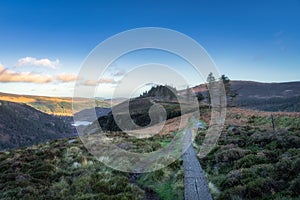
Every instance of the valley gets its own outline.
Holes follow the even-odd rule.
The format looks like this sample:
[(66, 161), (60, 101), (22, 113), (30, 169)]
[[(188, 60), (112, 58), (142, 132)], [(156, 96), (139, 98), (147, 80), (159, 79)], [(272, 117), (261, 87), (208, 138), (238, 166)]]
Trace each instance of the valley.
[[(35, 109), (26, 95), (22, 102), (17, 103), (1, 100), (0, 109), (0, 192), (0, 199), (27, 198), (58, 199), (62, 197), (70, 199), (182, 199), (189, 196), (186, 176), (192, 159), (188, 155), (193, 155), (192, 150), (197, 155), (205, 138), (207, 130), (211, 120), (211, 110), (205, 99), (199, 103), (200, 114), (196, 122), (197, 126), (192, 131), (194, 139), (186, 155), (177, 159), (168, 166), (155, 171), (144, 173), (131, 173), (118, 171), (106, 166), (88, 151), (83, 143), (85, 135), (78, 138), (72, 117), (55, 115), (50, 115)], [(201, 174), (197, 174), (195, 180), (206, 180), (198, 186), (208, 192), (212, 199), (222, 200), (229, 199), (254, 199), (279, 200), (284, 199), (295, 200), (299, 198), (300, 140), (300, 113), (288, 110), (275, 112), (265, 111), (266, 107), (275, 105), (263, 102), (263, 109), (259, 110), (259, 104), (252, 108), (252, 103), (242, 106), (238, 104), (227, 108), (225, 124), (217, 144), (208, 155), (201, 157), (196, 157), (193, 166), (200, 162)], [(101, 107), (85, 109), (76, 114), (84, 123), (76, 127), (83, 130), (92, 130), (98, 121), (105, 132), (94, 131), (90, 138), (97, 137), (97, 134), (103, 134), (117, 147), (128, 152), (137, 153), (149, 153), (157, 151), (163, 148), (172, 148), (182, 143), (172, 143), (173, 139), (184, 133), (187, 127), (196, 123), (190, 120), (193, 115), (193, 107), (183, 104), (187, 112), (181, 113), (180, 104), (169, 99), (165, 100), (155, 92), (154, 96), (147, 96), (134, 98), (115, 105), (111, 108), (105, 106)], [(142, 131), (136, 129), (130, 134), (122, 131), (113, 117), (113, 112), (121, 116), (126, 105), (129, 105), (130, 116), (140, 127), (147, 127)], [(160, 104), (166, 111), (166, 121), (162, 124), (159, 118), (151, 122), (148, 110), (155, 104)], [(287, 88), (285, 85), (283, 89), (273, 88), (271, 98)], [(98, 120), (93, 122), (89, 113), (95, 109)], [(240, 95), (249, 95), (244, 99), (249, 99), (252, 93), (245, 89)], [(5, 94), (5, 100), (21, 101), (21, 95), (9, 100)], [(282, 96), (279, 98), (295, 98), (298, 94), (294, 92), (293, 96)], [(258, 93), (262, 96), (254, 98), (268, 98), (269, 96), (262, 97), (264, 93)], [(248, 102), (241, 97), (237, 102)], [(122, 161), (117, 165), (126, 165), (126, 161)], [(167, 162), (168, 158), (162, 158), (162, 162)], [(143, 161), (145, 167), (149, 167), (147, 162)], [(57, 99), (57, 103), (66, 99)], [(206, 91), (201, 89), (204, 96)], [(249, 86), (243, 88), (252, 88)]]

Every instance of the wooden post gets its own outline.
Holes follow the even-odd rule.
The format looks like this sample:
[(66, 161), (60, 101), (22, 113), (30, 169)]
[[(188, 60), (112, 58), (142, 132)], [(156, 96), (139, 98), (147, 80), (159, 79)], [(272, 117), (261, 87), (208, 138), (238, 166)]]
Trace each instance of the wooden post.
[(274, 117), (272, 113), (271, 115), (272, 125), (273, 133), (275, 133), (275, 128)]

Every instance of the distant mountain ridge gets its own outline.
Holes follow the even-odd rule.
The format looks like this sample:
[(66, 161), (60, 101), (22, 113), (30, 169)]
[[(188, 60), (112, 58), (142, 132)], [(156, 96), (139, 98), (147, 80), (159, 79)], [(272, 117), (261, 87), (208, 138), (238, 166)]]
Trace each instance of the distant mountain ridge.
[[(300, 81), (291, 82), (273, 83), (266, 83), (251, 81), (230, 81), (231, 90), (235, 90), (238, 92), (238, 96), (236, 98), (236, 106), (241, 107), (266, 111), (281, 111), (296, 112), (300, 112)], [(192, 88), (193, 92), (196, 93), (200, 92), (204, 94), (208, 92), (207, 91), (206, 84), (202, 84)]]
[[(231, 90), (237, 90), (239, 94), (236, 98), (236, 106), (240, 107), (270, 111), (285, 111), (294, 112), (292, 111), (300, 112), (300, 81), (276, 83), (267, 83), (251, 81), (233, 80), (230, 82), (231, 86)], [(63, 116), (73, 116), (72, 103), (72, 98), (68, 97), (51, 97), (41, 96), (21, 95), (2, 93), (0, 91), (0, 100), (9, 101), (19, 103), (24, 103), (32, 107), (45, 113)], [(119, 104), (126, 100), (125, 98), (115, 99), (106, 99), (96, 98), (96, 107), (107, 108)], [(206, 84), (201, 84), (190, 89), (195, 93), (201, 92), (206, 95), (207, 91)], [(78, 110), (83, 110), (89, 108), (83, 104), (84, 108)], [(177, 92), (180, 93), (185, 93), (185, 89)], [(152, 96), (148, 94), (144, 96)]]
[(239, 97), (240, 99), (245, 98), (271, 98), (278, 97), (287, 98), (291, 97), (300, 96), (300, 81), (298, 82), (293, 82), (271, 83), (266, 83), (250, 81), (231, 81), (231, 88), (234, 90), (239, 89)]
[[(73, 115), (72, 104), (72, 98), (70, 97), (49, 97), (43, 96), (21, 95), (13, 94), (1, 93), (0, 91), (0, 100), (13, 102), (18, 103), (24, 103), (42, 112), (49, 114), (57, 115), (62, 116), (71, 116)], [(97, 107), (110, 107), (110, 102), (108, 101), (97, 99), (95, 102)], [(86, 107), (88, 107), (88, 101), (86, 106), (85, 106), (84, 101), (86, 101), (83, 97), (82, 99), (83, 103), (81, 104)]]
[[(238, 90), (239, 94), (239, 98), (249, 98), (253, 97), (258, 98), (262, 98), (283, 97), (289, 97), (300, 96), (300, 81), (291, 82), (267, 83), (251, 81), (233, 80), (230, 81), (231, 89), (234, 90)], [(206, 84), (201, 84), (192, 88), (194, 93), (201, 92), (205, 92), (207, 91)]]

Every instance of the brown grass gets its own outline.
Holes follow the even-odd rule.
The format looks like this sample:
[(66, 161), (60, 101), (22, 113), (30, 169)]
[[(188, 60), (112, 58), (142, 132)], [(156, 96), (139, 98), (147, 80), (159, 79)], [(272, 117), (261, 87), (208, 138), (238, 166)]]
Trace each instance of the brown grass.
[(189, 113), (179, 117), (177, 117), (167, 120), (164, 122), (153, 125), (153, 126), (137, 130), (131, 131), (131, 133), (127, 132), (129, 135), (134, 136), (140, 138), (146, 138), (151, 137), (157, 134), (162, 135), (170, 134), (178, 131), (183, 129), (188, 126), (189, 119), (192, 117), (193, 113)]
[(0, 100), (7, 101), (9, 101), (17, 103), (30, 103), (40, 101), (60, 102), (64, 101), (65, 102), (71, 102), (72, 100), (72, 98), (64, 97), (54, 97), (38, 96), (22, 95), (18, 95), (10, 94), (0, 93)]
[(227, 111), (227, 113), (231, 113), (240, 114), (246, 117), (249, 117), (254, 115), (256, 116), (260, 116), (267, 117), (271, 115), (272, 113), (275, 116), (283, 116), (296, 117), (300, 117), (300, 112), (272, 112), (262, 111), (246, 109), (238, 108), (228, 108)]

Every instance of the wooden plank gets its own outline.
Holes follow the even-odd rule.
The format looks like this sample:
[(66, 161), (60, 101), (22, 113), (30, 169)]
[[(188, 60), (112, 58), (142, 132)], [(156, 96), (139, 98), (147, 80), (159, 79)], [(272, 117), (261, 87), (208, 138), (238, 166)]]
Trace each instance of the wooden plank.
[[(182, 159), (183, 157), (184, 177), (184, 199), (187, 200), (212, 200), (212, 197), (209, 191), (204, 172), (199, 162), (195, 152), (193, 148), (192, 143), (183, 154)], [(191, 137), (192, 132), (189, 128), (186, 133), (187, 136), (184, 142), (187, 142)]]

